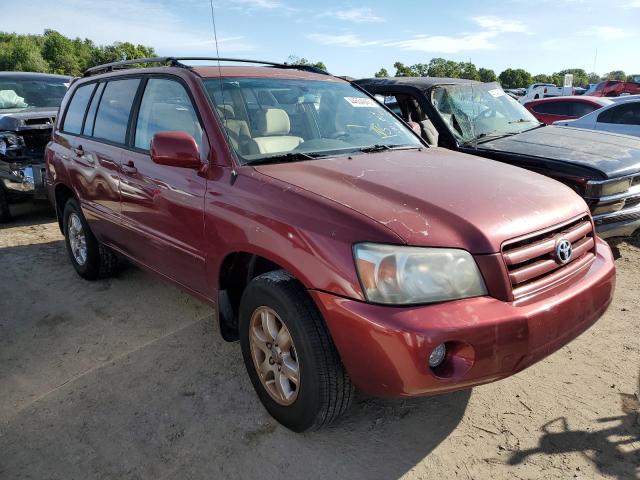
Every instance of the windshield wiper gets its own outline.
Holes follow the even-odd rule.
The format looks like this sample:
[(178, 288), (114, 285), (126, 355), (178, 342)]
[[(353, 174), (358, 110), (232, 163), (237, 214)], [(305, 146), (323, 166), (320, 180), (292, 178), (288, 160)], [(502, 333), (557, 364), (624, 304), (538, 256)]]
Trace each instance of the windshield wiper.
[(510, 124), (523, 123), (531, 123), (531, 120), (523, 119), (525, 118), (522, 118), (515, 120), (507, 122)]
[(485, 133), (482, 133), (465, 142), (460, 145), (466, 146), (479, 143), (481, 141), (487, 141), (497, 139), (516, 134), (517, 132), (489, 132)]
[(376, 144), (362, 147), (355, 150), (360, 152), (367, 153), (373, 153), (388, 150), (400, 150), (417, 149), (419, 150), (423, 148), (420, 146), (409, 145), (387, 144)]
[(252, 160), (246, 162), (247, 165), (261, 165), (274, 163), (278, 163), (290, 161), (312, 160), (318, 158), (326, 156), (326, 155), (315, 153), (293, 152), (289, 152), (285, 153), (279, 154), (259, 158)]

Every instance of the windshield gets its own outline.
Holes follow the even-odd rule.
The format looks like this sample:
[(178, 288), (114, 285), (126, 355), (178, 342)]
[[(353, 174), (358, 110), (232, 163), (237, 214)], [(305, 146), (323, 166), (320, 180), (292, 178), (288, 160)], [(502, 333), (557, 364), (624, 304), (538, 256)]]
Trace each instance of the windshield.
[(33, 108), (44, 107), (50, 107), (55, 108), (59, 107), (69, 85), (69, 80), (64, 78), (60, 79), (51, 78), (47, 79), (21, 79), (9, 78), (0, 76), (0, 110)]
[(332, 81), (300, 80), (269, 78), (217, 78), (204, 80), (204, 85), (226, 129), (230, 143), (243, 163), (258, 163), (267, 159), (286, 160), (310, 159), (333, 154), (407, 148), (420, 148), (424, 146), (409, 129), (373, 99), (347, 83)]
[(539, 126), (540, 122), (516, 100), (507, 95), (497, 83), (486, 83), (484, 84), (467, 84), (435, 87), (431, 92), (431, 101), (449, 129), (458, 140), (463, 143), (479, 140), (483, 138), (492, 138), (514, 134)]

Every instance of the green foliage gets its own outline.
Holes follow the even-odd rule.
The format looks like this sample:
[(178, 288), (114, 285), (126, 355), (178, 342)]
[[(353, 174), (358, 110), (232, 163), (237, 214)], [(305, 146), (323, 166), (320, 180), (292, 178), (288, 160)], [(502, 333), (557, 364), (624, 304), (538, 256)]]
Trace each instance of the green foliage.
[(612, 71), (608, 73), (603, 77), (608, 80), (620, 80), (624, 81), (628, 78), (627, 77), (624, 71), (619, 70), (613, 71)]
[(290, 65), (311, 66), (322, 70), (327, 72), (327, 68), (324, 62), (320, 61), (313, 63), (309, 61), (305, 58), (294, 55), (290, 55), (285, 62)]
[(493, 82), (497, 81), (497, 77), (493, 69), (480, 68), (479, 70), (478, 68), (479, 80), (482, 82)]
[(385, 68), (381, 68), (378, 72), (376, 72), (374, 76), (377, 78), (384, 78), (389, 76), (388, 72)]
[(596, 84), (600, 82), (601, 80), (601, 76), (594, 72), (592, 72), (587, 75), (587, 79), (589, 84)]
[(70, 39), (53, 30), (45, 30), (43, 35), (22, 35), (0, 32), (0, 70), (13, 71), (27, 71), (63, 74), (74, 76), (80, 76), (87, 68), (104, 63), (120, 60), (156, 56), (153, 48), (141, 45), (134, 45), (128, 42), (117, 42), (111, 45), (103, 46), (96, 46), (91, 40), (78, 38)]
[(537, 74), (532, 77), (532, 81), (535, 83), (551, 83), (552, 81), (552, 76), (545, 74)]
[(532, 78), (530, 73), (522, 69), (514, 69), (508, 68), (499, 75), (499, 80), (503, 88), (525, 88), (529, 86), (532, 82)]

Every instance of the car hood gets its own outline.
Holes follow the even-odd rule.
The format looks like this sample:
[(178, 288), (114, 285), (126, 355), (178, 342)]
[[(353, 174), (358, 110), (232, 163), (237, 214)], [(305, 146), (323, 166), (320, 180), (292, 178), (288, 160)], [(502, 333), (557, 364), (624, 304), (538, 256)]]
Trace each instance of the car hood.
[(359, 212), (384, 225), (410, 245), (464, 248), (473, 253), (496, 253), (504, 241), (551, 226), (586, 213), (588, 209), (583, 200), (567, 187), (549, 178), (515, 167), (486, 159), (438, 148), (430, 148), (423, 151), (392, 151), (255, 167), (259, 172), (326, 198)]
[(575, 164), (597, 170), (606, 178), (613, 178), (634, 173), (640, 171), (640, 139), (623, 135), (584, 129), (555, 126), (547, 126), (518, 134), (478, 144), (479, 149), (536, 157)]
[(26, 129), (41, 129), (52, 128), (57, 114), (57, 108), (48, 108), (7, 109), (5, 110), (0, 110), (0, 131), (14, 131)]

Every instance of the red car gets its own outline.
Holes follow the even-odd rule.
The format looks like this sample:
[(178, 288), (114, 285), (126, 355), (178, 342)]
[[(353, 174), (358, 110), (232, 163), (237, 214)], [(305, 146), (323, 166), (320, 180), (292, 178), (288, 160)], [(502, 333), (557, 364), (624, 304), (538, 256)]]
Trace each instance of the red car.
[(556, 121), (576, 119), (581, 117), (598, 109), (613, 103), (611, 100), (605, 98), (588, 96), (562, 96), (560, 97), (551, 97), (528, 102), (523, 106), (529, 111), (542, 123), (549, 125)]
[(586, 95), (601, 97), (616, 97), (625, 94), (633, 95), (640, 94), (640, 83), (626, 81), (608, 80), (599, 83), (585, 92)]
[[(569, 188), (549, 178), (513, 166), (426, 145), (406, 124), (366, 93), (346, 81), (311, 68), (284, 65), (192, 67), (186, 59), (164, 58), (121, 62), (92, 69), (72, 85), (63, 102), (47, 152), (48, 181), (71, 263), (79, 275), (91, 281), (115, 273), (118, 257), (122, 255), (215, 307), (223, 338), (240, 342), (247, 371), (259, 398), (273, 417), (292, 430), (301, 431), (326, 425), (347, 409), (355, 387), (374, 395), (413, 396), (453, 391), (505, 378), (542, 359), (588, 329), (606, 311), (614, 292), (615, 270), (610, 247), (596, 237), (587, 204)], [(136, 62), (161, 64), (155, 68), (125, 69)]]

